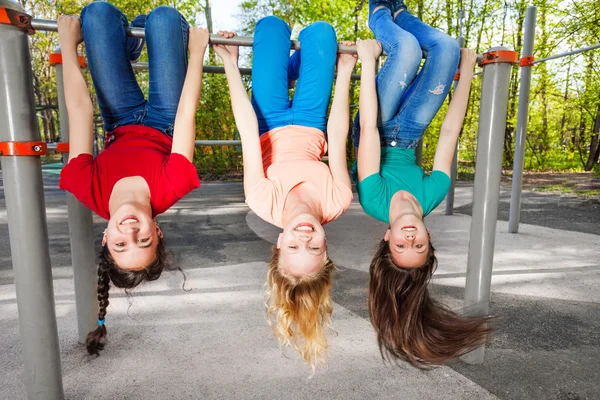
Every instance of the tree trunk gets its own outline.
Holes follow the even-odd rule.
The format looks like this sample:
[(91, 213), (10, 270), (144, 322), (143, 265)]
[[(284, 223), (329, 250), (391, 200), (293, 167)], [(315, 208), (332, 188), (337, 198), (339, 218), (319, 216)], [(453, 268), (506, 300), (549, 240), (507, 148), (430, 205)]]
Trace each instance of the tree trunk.
[[(513, 140), (515, 132), (515, 118), (517, 107), (519, 80), (519, 69), (514, 67), (511, 71), (511, 81), (509, 95), (509, 101), (507, 117), (507, 122), (505, 130), (504, 151), (504, 163), (506, 167), (510, 167), (514, 164), (513, 153)], [(525, 1), (521, 1), (518, 6), (517, 30), (520, 33), (516, 36), (515, 51), (521, 54), (522, 44), (522, 35), (520, 34), (523, 30), (526, 6)]]
[[(211, 0), (205, 0), (204, 12), (207, 23), (207, 28), (210, 34), (214, 33), (213, 32), (212, 10), (211, 7)], [(209, 46), (209, 61), (210, 65), (216, 65), (217, 61), (216, 59), (216, 55), (212, 46)]]
[(480, 28), (477, 35), (477, 39), (475, 49), (476, 52), (479, 53), (481, 52), (480, 46), (481, 44), (482, 35), (484, 31), (486, 18), (486, 15), (488, 11), (489, 4), (489, 0), (485, 0), (482, 11), (481, 15)]
[[(569, 89), (570, 74), (572, 61), (572, 57), (569, 57), (568, 67), (567, 69), (565, 89), (565, 93), (563, 97), (564, 102), (564, 106), (560, 126), (560, 132), (564, 144), (567, 140), (566, 134), (565, 130), (566, 120)], [(571, 149), (574, 144), (575, 137), (571, 134), (570, 143)]]
[(445, 8), (446, 12), (447, 32), (448, 36), (454, 37), (453, 31), (454, 33), (453, 20), (452, 12), (453, 6), (452, 8), (453, 3), (452, 0), (446, 0)]
[(593, 166), (598, 163), (600, 156), (600, 104), (599, 102), (597, 109), (593, 130), (590, 142), (590, 149), (587, 161), (585, 166), (585, 170), (588, 171), (592, 170)]
[(465, 24), (465, 30), (464, 34), (465, 40), (465, 47), (469, 48), (470, 46), (469, 42), (471, 29), (472, 25), (473, 12), (474, 8), (474, 0), (470, 0), (469, 7), (467, 14), (467, 20)]
[[(549, 125), (548, 110), (549, 106), (548, 91), (549, 80), (547, 63), (542, 63), (538, 69), (541, 102), (542, 106), (542, 127), (538, 141), (539, 153), (542, 163), (544, 162), (549, 145)], [(549, 38), (547, 26), (547, 11), (546, 2), (543, 0), (540, 3), (540, 26), (542, 33), (540, 43), (540, 51), (542, 54), (546, 54), (548, 50), (548, 40)]]
[(424, 6), (424, 1), (422, 0), (418, 0), (416, 1), (417, 9), (417, 17), (421, 20), (423, 20)]
[(578, 130), (579, 134), (576, 140), (576, 145), (578, 150), (579, 156), (581, 162), (584, 167), (586, 166), (586, 162), (584, 158), (584, 149), (582, 148), (586, 142), (585, 138), (586, 124), (585, 111), (582, 105), (580, 108), (580, 121)]

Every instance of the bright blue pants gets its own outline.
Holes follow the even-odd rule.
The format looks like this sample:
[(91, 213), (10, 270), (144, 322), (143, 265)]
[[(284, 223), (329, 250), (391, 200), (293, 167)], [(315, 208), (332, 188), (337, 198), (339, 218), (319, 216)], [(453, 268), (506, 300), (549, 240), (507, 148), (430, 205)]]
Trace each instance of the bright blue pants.
[(170, 7), (162, 6), (155, 9), (145, 18), (137, 18), (133, 21), (132, 26), (144, 27), (149, 60), (149, 89), (147, 101), (137, 82), (130, 60), (131, 53), (140, 45), (140, 40), (126, 36), (128, 21), (124, 14), (114, 6), (105, 2), (92, 2), (81, 11), (82, 30), (86, 47), (88, 63), (104, 123), (105, 131), (109, 132), (120, 126), (133, 124), (150, 126), (172, 136), (175, 117), (187, 70), (187, 56), (188, 24), (178, 11)]
[[(337, 43), (335, 31), (330, 25), (324, 22), (315, 22), (300, 32), (301, 51), (296, 51), (290, 58), (290, 41), (291, 29), (285, 22), (278, 18), (271, 16), (259, 20), (254, 34), (252, 80), (252, 103), (258, 118), (260, 134), (276, 128), (288, 125), (300, 125), (325, 130), (337, 56)], [(289, 89), (289, 81), (297, 79), (294, 98), (290, 102)]]

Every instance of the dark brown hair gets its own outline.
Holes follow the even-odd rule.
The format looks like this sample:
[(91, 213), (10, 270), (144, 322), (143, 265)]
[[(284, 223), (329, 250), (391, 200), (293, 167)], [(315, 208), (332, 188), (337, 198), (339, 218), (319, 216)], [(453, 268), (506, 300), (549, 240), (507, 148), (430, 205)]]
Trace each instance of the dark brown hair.
[(173, 268), (170, 262), (171, 260), (170, 253), (166, 248), (163, 240), (160, 236), (156, 250), (156, 259), (146, 269), (133, 271), (120, 269), (114, 261), (109, 251), (107, 246), (104, 245), (99, 255), (97, 295), (99, 303), (98, 320), (103, 322), (96, 329), (88, 333), (86, 340), (86, 346), (87, 350), (90, 354), (99, 355), (99, 351), (105, 349), (107, 330), (104, 322), (106, 314), (106, 309), (109, 304), (109, 290), (111, 280), (114, 286), (128, 290), (134, 288), (144, 281), (153, 281), (158, 279), (163, 271), (175, 269), (182, 272), (180, 268)]
[(369, 308), (371, 322), (376, 332), (381, 355), (385, 359), (393, 361), (400, 359), (407, 361), (420, 368), (441, 364), (452, 358), (458, 357), (485, 343), (493, 330), (487, 324), (493, 317), (476, 317), (460, 316), (441, 303), (430, 297), (428, 284), (437, 266), (437, 261), (431, 241), (426, 263), (418, 268), (400, 268), (394, 264), (387, 240), (382, 240), (370, 265)]

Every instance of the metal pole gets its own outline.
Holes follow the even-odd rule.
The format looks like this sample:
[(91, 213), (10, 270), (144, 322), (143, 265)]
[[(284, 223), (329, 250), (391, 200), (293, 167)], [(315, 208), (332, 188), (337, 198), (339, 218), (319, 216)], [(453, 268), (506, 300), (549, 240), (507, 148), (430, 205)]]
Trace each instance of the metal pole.
[[(15, 280), (16, 294), (25, 371), (25, 384), (28, 399), (53, 400), (64, 399), (51, 266), (50, 261), (41, 165), (39, 156), (0, 156), (3, 176), (12, 260)], [(0, 25), (0, 141), (28, 142), (41, 140), (36, 118), (31, 61), (27, 32), (9, 25)], [(0, 7), (24, 11), (19, 4), (6, 0), (0, 0)]]
[[(97, 273), (95, 259), (94, 240), (92, 230), (93, 221), (91, 211), (76, 199), (72, 194), (66, 192), (70, 238), (70, 242), (73, 270), (79, 343), (84, 344), (88, 333), (97, 327), (98, 302), (96, 297), (97, 285)], [(69, 142), (69, 119), (65, 101), (62, 64), (55, 64), (61, 135), (63, 142)], [(63, 152), (63, 164), (68, 164), (68, 154)], [(60, 47), (54, 51), (60, 54)]]
[(237, 146), (241, 145), (241, 140), (196, 140), (195, 142), (195, 146), (197, 147), (204, 146)]
[[(208, 146), (237, 146), (241, 145), (241, 140), (195, 140), (195, 147)], [(57, 143), (47, 143), (48, 151), (57, 151)]]
[[(455, 190), (458, 168), (458, 141), (457, 139), (453, 160), (451, 166), (451, 183), (446, 199), (445, 215), (453, 215), (454, 204)], [(461, 24), (461, 36), (458, 37), (457, 40), (459, 48), (464, 48), (465, 44), (465, 39), (462, 35), (462, 22)], [(461, 22), (462, 20), (463, 12), (461, 9)], [(455, 82), (455, 88), (458, 83), (458, 79)]]
[[(518, 233), (520, 218), (522, 186), (522, 181), (526, 148), (526, 140), (528, 120), (530, 90), (530, 86), (532, 70), (532, 66), (522, 66), (521, 70), (517, 125), (516, 134), (517, 135), (516, 142), (514, 160), (513, 175), (509, 216), (509, 233)], [(535, 34), (536, 16), (537, 7), (531, 6), (526, 9), (526, 14), (524, 30), (524, 40), (522, 52), (522, 57), (533, 55)]]
[[(223, 66), (203, 65), (203, 73), (221, 74), (225, 74), (225, 70)], [(144, 70), (142, 71), (148, 70), (148, 62), (137, 62), (132, 64), (133, 70)], [(252, 68), (239, 68), (240, 75), (252, 76)], [(353, 81), (360, 81), (361, 77), (360, 74), (352, 74), (351, 79)]]
[[(536, 64), (556, 59), (585, 52), (593, 50), (598, 49), (600, 48), (600, 44), (595, 44), (597, 45), (589, 46), (573, 50), (568, 52), (562, 53), (533, 61), (532, 64)], [(530, 6), (530, 8), (532, 7), (534, 6)]]
[[(465, 294), (465, 307), (470, 315), (480, 316), (489, 314), (489, 302), (499, 195), (502, 160), (502, 151), (507, 114), (511, 64), (506, 61), (484, 65), (478, 135), (474, 193)], [(463, 361), (473, 364), (483, 364), (484, 352), (484, 345), (462, 357)], [(503, 47), (497, 47), (490, 50), (508, 50)]]

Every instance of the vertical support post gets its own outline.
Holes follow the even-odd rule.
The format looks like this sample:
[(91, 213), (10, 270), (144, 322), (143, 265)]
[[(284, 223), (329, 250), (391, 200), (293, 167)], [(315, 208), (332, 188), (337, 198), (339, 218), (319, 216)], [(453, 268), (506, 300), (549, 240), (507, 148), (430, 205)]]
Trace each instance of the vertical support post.
[[(1, 156), (1, 160), (13, 268), (25, 371), (25, 385), (28, 399), (55, 400), (64, 398), (51, 266), (50, 261), (41, 165), (39, 156)], [(36, 117), (31, 62), (27, 32), (14, 26), (0, 24), (0, 103), (0, 141), (28, 142), (41, 140)], [(21, 6), (9, 0), (0, 0), (0, 6), (23, 12)]]
[[(97, 327), (98, 302), (96, 297), (97, 283), (97, 274), (95, 260), (94, 240), (92, 229), (92, 212), (76, 199), (71, 193), (66, 193), (70, 238), (70, 242), (73, 270), (79, 343), (84, 344), (88, 333)], [(65, 101), (62, 64), (58, 62), (55, 66), (60, 122), (60, 132), (64, 142), (69, 142), (69, 120)], [(68, 164), (68, 154), (63, 153), (63, 164)], [(54, 53), (60, 53), (60, 48), (56, 48)]]
[[(520, 218), (521, 203), (522, 183), (524, 164), (529, 105), (531, 74), (532, 65), (521, 66), (520, 87), (516, 136), (517, 134), (514, 160), (513, 175), (509, 215), (509, 233), (518, 233)], [(535, 36), (536, 14), (537, 8), (534, 6), (529, 6), (526, 11), (526, 15), (524, 27), (524, 40), (522, 52), (522, 57), (533, 56), (533, 49)]]
[[(480, 107), (474, 192), (465, 295), (465, 307), (470, 315), (480, 316), (489, 314), (489, 303), (498, 208), (504, 137), (506, 123), (511, 66), (511, 62), (498, 62), (485, 65), (483, 70), (482, 97)], [(463, 361), (473, 364), (483, 364), (484, 352), (484, 345), (462, 357)], [(508, 50), (503, 47), (496, 47), (489, 51)]]
[[(454, 156), (451, 167), (451, 184), (446, 198), (445, 215), (453, 215), (454, 204), (455, 188), (457, 178), (458, 166), (458, 141), (455, 149)], [(465, 44), (465, 39), (462, 35), (457, 38), (459, 48), (464, 48)], [(458, 82), (458, 80), (455, 80), (455, 89)], [(461, 17), (463, 13), (461, 9)]]

